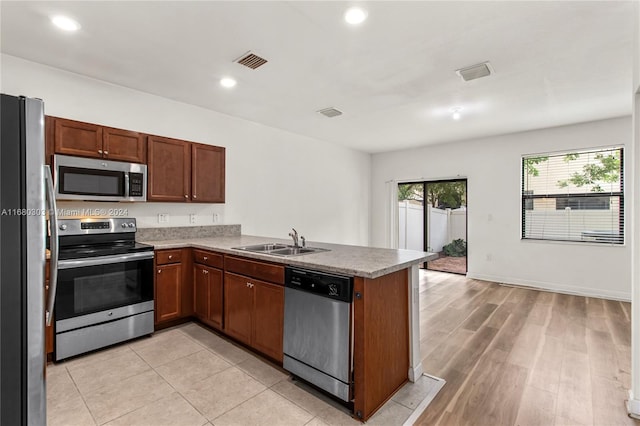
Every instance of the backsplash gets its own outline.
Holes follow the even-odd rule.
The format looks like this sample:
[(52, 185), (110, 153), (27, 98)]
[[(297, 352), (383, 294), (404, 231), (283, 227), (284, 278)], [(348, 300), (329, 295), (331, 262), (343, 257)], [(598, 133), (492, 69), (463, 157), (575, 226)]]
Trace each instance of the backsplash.
[(138, 228), (136, 234), (136, 241), (147, 241), (170, 240), (190, 238), (225, 237), (226, 236), (237, 236), (241, 235), (241, 225), (223, 225), (201, 226), (172, 227), (152, 228)]

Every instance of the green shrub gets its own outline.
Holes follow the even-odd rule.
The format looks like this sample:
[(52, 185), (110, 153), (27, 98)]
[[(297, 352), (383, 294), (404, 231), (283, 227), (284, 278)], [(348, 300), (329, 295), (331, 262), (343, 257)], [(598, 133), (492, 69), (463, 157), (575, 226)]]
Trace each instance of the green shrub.
[(447, 256), (455, 257), (459, 257), (466, 256), (467, 252), (466, 242), (461, 239), (455, 239), (449, 244), (443, 246), (443, 250)]

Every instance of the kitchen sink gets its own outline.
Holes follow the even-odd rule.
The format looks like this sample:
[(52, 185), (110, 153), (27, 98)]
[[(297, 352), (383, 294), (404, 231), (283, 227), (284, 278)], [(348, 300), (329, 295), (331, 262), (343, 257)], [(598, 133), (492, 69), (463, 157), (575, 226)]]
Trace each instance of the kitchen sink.
[(295, 246), (278, 243), (268, 243), (264, 244), (239, 247), (234, 247), (234, 249), (247, 251), (251, 252), (285, 257), (288, 256), (295, 256), (325, 251), (330, 251), (326, 249), (311, 247), (295, 247)]
[(263, 244), (240, 247), (233, 248), (236, 249), (249, 251), (256, 252), (267, 252), (275, 250), (289, 248), (289, 246), (285, 244), (273, 243), (266, 243), (268, 244)]

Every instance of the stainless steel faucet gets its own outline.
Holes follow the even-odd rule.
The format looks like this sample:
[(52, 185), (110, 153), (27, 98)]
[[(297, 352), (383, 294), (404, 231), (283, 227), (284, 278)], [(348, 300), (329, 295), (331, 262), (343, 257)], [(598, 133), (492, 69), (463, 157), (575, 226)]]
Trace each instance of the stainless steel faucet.
[(299, 246), (298, 237), (298, 233), (293, 227), (292, 229), (293, 232), (288, 233), (290, 237), (292, 237), (294, 245), (294, 247), (298, 248)]

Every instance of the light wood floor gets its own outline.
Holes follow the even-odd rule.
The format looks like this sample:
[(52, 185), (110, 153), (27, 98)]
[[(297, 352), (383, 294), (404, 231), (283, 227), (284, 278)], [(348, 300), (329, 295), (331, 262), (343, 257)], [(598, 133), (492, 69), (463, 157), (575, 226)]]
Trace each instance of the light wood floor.
[(447, 383), (416, 424), (427, 425), (610, 425), (640, 425), (626, 415), (625, 401), (630, 384), (630, 304), (626, 303), (502, 286), (492, 283), (468, 279), (463, 276), (432, 271), (421, 271), (420, 295), (421, 317), (421, 347), (425, 372), (445, 379)]

